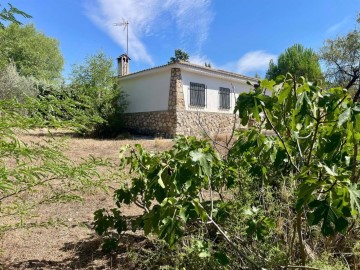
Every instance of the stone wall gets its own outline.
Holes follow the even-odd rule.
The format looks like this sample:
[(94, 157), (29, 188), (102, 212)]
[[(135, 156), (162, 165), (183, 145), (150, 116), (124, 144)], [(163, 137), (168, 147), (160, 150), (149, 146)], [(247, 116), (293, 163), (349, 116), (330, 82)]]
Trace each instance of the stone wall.
[(233, 128), (234, 122), (235, 120), (236, 128), (240, 128), (240, 122), (238, 117), (235, 118), (235, 114), (219, 113), (215, 113), (196, 111), (184, 111), (180, 112), (177, 112), (177, 121), (176, 132), (177, 134), (188, 135), (202, 136), (206, 135), (212, 136), (231, 133)]
[(124, 123), (124, 127), (131, 132), (147, 135), (153, 135), (165, 137), (174, 137), (176, 133), (176, 115), (174, 112), (164, 111), (158, 111), (154, 112), (129, 113), (123, 115)]

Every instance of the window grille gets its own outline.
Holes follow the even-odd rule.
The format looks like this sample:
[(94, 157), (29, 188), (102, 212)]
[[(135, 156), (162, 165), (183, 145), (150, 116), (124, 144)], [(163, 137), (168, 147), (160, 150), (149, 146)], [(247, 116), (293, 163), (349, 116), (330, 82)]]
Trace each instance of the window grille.
[(231, 89), (227, 88), (220, 87), (219, 94), (219, 108), (222, 109), (230, 109), (230, 90)]
[(203, 107), (207, 106), (206, 105), (206, 88), (205, 84), (202, 84), (190, 82), (190, 106)]

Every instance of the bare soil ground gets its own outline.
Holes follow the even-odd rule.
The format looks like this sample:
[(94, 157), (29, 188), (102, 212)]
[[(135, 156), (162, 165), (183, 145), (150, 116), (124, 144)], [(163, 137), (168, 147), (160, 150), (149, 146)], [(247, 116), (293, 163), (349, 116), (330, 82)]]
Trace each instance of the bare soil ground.
[[(34, 216), (27, 219), (28, 226), (21, 228), (6, 231), (0, 239), (0, 268), (9, 269), (135, 269), (128, 251), (134, 247), (138, 249), (149, 244), (143, 236), (135, 234), (124, 235), (120, 245), (120, 251), (116, 255), (108, 256), (101, 251), (101, 240), (95, 233), (92, 227), (94, 211), (100, 208), (110, 208), (114, 207), (111, 189), (110, 192), (100, 191), (90, 194), (85, 194), (83, 202), (60, 203), (40, 206)], [(162, 151), (170, 148), (173, 144), (171, 140), (160, 139), (112, 140), (99, 140), (70, 137), (68, 139), (68, 148), (64, 151), (68, 157), (76, 162), (91, 155), (117, 161), (120, 147), (127, 144), (133, 145), (139, 143), (149, 150)], [(42, 131), (37, 131), (26, 135), (21, 135), (21, 139), (28, 142), (41, 140), (48, 135)], [(139, 208), (135, 207), (126, 208), (125, 215), (134, 216), (140, 214)], [(59, 131), (53, 135), (61, 137), (70, 135)], [(7, 219), (5, 223), (18, 222), (18, 220)], [(116, 186), (117, 182), (108, 184)], [(32, 222), (37, 224), (32, 226)]]

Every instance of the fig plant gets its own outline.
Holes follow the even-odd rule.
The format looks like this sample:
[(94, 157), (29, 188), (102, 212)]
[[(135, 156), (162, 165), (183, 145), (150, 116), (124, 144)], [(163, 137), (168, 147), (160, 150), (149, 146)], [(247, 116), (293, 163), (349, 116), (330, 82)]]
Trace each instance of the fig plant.
[[(220, 250), (219, 241), (226, 243), (237, 255), (242, 266), (257, 269), (271, 265), (266, 253), (252, 249), (252, 242), (276, 241), (282, 245), (287, 256), (275, 267), (298, 267), (290, 264), (301, 263), (303, 268), (308, 261), (308, 254), (316, 255), (316, 247), (324, 246), (319, 252), (341, 252), (350, 248), (357, 217), (360, 210), (360, 190), (357, 184), (360, 176), (358, 146), (360, 138), (360, 104), (353, 100), (346, 89), (340, 88), (325, 89), (318, 83), (307, 82), (303, 77), (295, 79), (289, 74), (274, 81), (263, 80), (253, 86), (253, 90), (239, 95), (235, 110), (244, 126), (248, 125), (250, 120), (256, 122), (253, 127), (239, 131), (237, 139), (225, 158), (220, 157), (209, 140), (198, 140), (192, 137), (178, 137), (172, 150), (161, 153), (146, 152), (140, 145), (120, 150), (123, 167), (129, 166), (131, 182), (116, 190), (114, 196), (117, 207), (111, 210), (101, 209), (95, 212), (95, 231), (109, 240), (105, 243), (113, 245), (117, 243), (114, 232), (121, 234), (130, 229), (144, 231), (145, 235), (152, 234), (166, 241), (171, 247), (180, 242), (183, 236), (191, 233), (194, 224), (212, 226), (223, 241), (218, 239), (214, 242)], [(242, 215), (245, 236), (240, 234), (228, 224), (235, 223), (236, 209), (228, 210), (233, 202), (245, 195), (243, 171), (257, 184), (258, 190), (247, 190), (253, 195), (270, 190), (276, 203), (286, 204), (286, 212), (282, 205), (269, 207), (262, 198), (251, 199), (251, 207), (237, 209)], [(131, 221), (121, 213), (122, 206), (134, 204), (142, 209), (142, 215)], [(283, 187), (291, 187), (285, 200), (278, 191)], [(226, 252), (220, 252), (221, 256), (215, 252), (213, 257), (224, 258), (223, 262), (229, 263)], [(324, 244), (331, 235), (332, 245)], [(348, 244), (338, 244), (348, 239)]]

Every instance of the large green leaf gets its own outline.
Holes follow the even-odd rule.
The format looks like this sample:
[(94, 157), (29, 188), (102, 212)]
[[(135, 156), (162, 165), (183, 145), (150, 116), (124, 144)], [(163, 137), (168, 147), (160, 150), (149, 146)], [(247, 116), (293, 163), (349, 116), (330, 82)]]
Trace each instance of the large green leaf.
[(327, 200), (315, 200), (309, 204), (310, 208), (314, 209), (314, 211), (308, 213), (308, 221), (310, 225), (318, 225), (321, 221), (321, 231), (324, 236), (334, 235), (336, 231), (337, 232), (344, 232), (348, 225), (348, 221), (343, 217), (339, 213), (339, 209), (330, 204)]
[(211, 167), (210, 162), (212, 161), (212, 157), (210, 154), (206, 154), (199, 151), (193, 151), (189, 153), (191, 157), (193, 162), (195, 162), (199, 163), (200, 167), (201, 167), (204, 174), (210, 178), (211, 176)]
[(300, 186), (297, 192), (297, 200), (295, 208), (299, 212), (303, 209), (304, 205), (305, 205), (311, 201), (314, 197), (313, 198), (313, 193), (321, 187), (323, 183), (317, 180), (317, 179), (310, 178), (306, 180), (305, 180)]
[(291, 89), (290, 85), (286, 84), (286, 86), (283, 86), (285, 87), (281, 89), (278, 95), (278, 102), (281, 104), (285, 101), (286, 97), (287, 99), (291, 91)]
[(175, 218), (167, 217), (162, 220), (162, 223), (159, 230), (160, 234), (159, 235), (160, 238), (165, 240), (169, 245), (171, 247), (173, 247), (177, 241), (183, 234), (183, 227), (181, 222)]
[(337, 123), (338, 127), (342, 126), (346, 121), (348, 121), (351, 115), (351, 108), (347, 108), (344, 112), (339, 115), (338, 121)]
[(274, 85), (276, 84), (276, 82), (272, 80), (268, 81), (267, 79), (263, 80), (262, 80), (260, 84), (261, 87), (269, 90), (272, 90)]
[(354, 213), (360, 213), (360, 191), (358, 188), (357, 184), (351, 184), (348, 188), (348, 190), (350, 198), (350, 202), (353, 214)]

